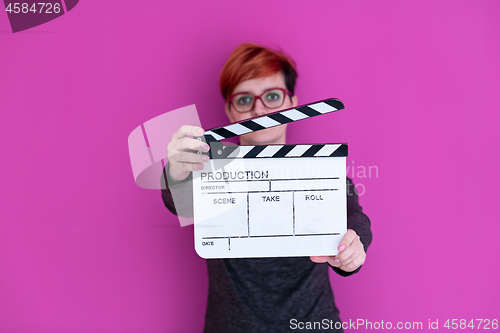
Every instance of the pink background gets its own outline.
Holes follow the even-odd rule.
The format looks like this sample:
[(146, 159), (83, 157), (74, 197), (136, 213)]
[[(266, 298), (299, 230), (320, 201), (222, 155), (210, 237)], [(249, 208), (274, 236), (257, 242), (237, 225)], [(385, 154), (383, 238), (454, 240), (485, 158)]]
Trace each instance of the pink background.
[(291, 143), (349, 142), (348, 166), (377, 166), (379, 176), (353, 179), (366, 188), (360, 202), (372, 222), (374, 240), (361, 273), (347, 279), (332, 274), (331, 281), (342, 320), (401, 321), (438, 321), (441, 327), (446, 319), (500, 318), (498, 190), (498, 147), (500, 68), (500, 1), (335, 1), (265, 1), (238, 3), (231, 1), (81, 1), (70, 13), (36, 28), (12, 35), (5, 11), (0, 14), (0, 111), (1, 172), (0, 211), (0, 332), (200, 332), (203, 326), (207, 291), (206, 263), (194, 251), (192, 226), (182, 228), (162, 204), (159, 191), (141, 189), (134, 183), (126, 139), (133, 129), (156, 115), (195, 103), (205, 129), (228, 124), (218, 89), (218, 73), (231, 50), (241, 42), (251, 41), (282, 48), (296, 59), (300, 76), (296, 91), (300, 104), (338, 96), (347, 105), (344, 111), (291, 125), (288, 135)]

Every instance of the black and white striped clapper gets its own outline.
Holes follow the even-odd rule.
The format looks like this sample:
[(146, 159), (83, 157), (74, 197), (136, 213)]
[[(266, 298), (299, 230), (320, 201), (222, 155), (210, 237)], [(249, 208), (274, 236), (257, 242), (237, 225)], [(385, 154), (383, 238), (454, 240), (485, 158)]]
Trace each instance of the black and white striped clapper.
[(279, 158), (316, 157), (348, 157), (348, 144), (304, 144), (300, 145), (269, 145), (247, 146), (224, 146), (224, 158), (230, 159), (247, 158)]
[[(344, 109), (344, 104), (338, 99), (332, 98), (284, 110), (258, 117), (246, 120), (206, 131), (204, 136), (194, 138), (205, 142), (212, 146), (208, 154), (211, 158), (228, 158), (230, 154), (234, 152), (237, 146), (223, 146), (219, 141), (241, 135), (285, 124)], [(288, 153), (293, 150), (299, 150), (303, 148), (292, 147), (289, 145), (284, 145), (277, 157), (287, 157), (285, 156), (278, 156), (284, 152)], [(309, 147), (308, 155), (318, 148), (315, 144), (314, 147)], [(321, 147), (313, 153), (317, 153), (322, 149), (323, 152), (327, 151), (328, 147)], [(256, 151), (262, 147), (264, 148), (268, 146), (255, 146)], [(268, 152), (275, 148), (268, 148)], [(333, 155), (337, 157), (342, 155)]]

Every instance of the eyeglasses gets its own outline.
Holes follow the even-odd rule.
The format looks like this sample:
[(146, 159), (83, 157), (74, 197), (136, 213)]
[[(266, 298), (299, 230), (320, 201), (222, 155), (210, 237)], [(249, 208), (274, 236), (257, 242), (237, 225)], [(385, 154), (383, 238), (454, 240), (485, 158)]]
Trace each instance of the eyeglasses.
[(280, 108), (284, 103), (286, 93), (291, 97), (291, 93), (287, 90), (282, 88), (274, 88), (265, 91), (260, 95), (255, 95), (247, 93), (240, 93), (229, 96), (229, 101), (236, 111), (241, 112), (247, 112), (253, 109), (255, 104), (256, 99), (260, 99), (266, 108), (271, 109)]

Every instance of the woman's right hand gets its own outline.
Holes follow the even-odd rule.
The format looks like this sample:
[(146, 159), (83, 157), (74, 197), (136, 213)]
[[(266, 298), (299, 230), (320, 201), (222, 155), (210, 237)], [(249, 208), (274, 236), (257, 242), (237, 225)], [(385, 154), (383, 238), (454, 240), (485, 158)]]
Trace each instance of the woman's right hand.
[(202, 128), (194, 126), (184, 125), (172, 136), (172, 139), (167, 147), (168, 153), (168, 158), (170, 167), (169, 171), (171, 177), (177, 180), (182, 180), (188, 177), (191, 171), (198, 170), (202, 170), (204, 167), (202, 163), (207, 162), (209, 159), (208, 155), (195, 153), (190, 150), (200, 150), (206, 152), (209, 150), (209, 146), (205, 142), (188, 137), (189, 136), (199, 136), (203, 135), (205, 131)]

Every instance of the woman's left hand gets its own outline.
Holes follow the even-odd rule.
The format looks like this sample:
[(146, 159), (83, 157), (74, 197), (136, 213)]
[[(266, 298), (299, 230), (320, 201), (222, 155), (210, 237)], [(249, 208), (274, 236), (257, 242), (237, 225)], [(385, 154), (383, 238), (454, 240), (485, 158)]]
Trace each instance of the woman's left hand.
[(339, 268), (347, 272), (351, 272), (355, 270), (364, 263), (366, 259), (366, 255), (363, 244), (361, 242), (359, 237), (354, 230), (348, 228), (347, 232), (338, 246), (339, 253), (335, 256), (311, 256), (310, 259), (314, 262), (319, 263), (328, 262), (331, 266)]

